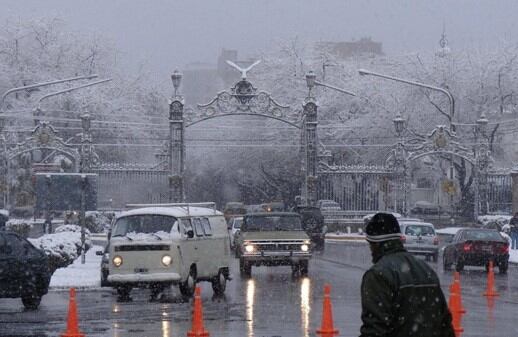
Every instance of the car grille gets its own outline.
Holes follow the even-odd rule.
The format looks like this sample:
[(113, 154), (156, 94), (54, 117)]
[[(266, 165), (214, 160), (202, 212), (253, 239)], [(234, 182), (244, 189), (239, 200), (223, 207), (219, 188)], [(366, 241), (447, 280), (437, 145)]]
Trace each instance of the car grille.
[(123, 245), (119, 246), (115, 246), (114, 249), (116, 252), (119, 251), (166, 251), (170, 249), (170, 245)]
[(263, 251), (299, 251), (301, 246), (304, 242), (250, 242), (256, 246), (258, 251)]

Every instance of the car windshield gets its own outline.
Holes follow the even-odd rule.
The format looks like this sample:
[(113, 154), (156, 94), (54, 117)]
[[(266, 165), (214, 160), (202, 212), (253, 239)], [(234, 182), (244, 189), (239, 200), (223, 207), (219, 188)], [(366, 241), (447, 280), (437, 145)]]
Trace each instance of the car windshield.
[(498, 241), (502, 241), (502, 238), (498, 232), (494, 231), (493, 231), (470, 230), (465, 232), (464, 237), (467, 240), (485, 240)]
[(408, 225), (405, 230), (405, 234), (407, 235), (418, 236), (434, 236), (435, 234), (434, 228), (430, 226), (416, 225)]
[(170, 233), (173, 225), (177, 219), (173, 217), (161, 215), (135, 215), (119, 218), (116, 222), (112, 233), (112, 237), (120, 236), (124, 236), (129, 233), (152, 233), (163, 232)]
[(302, 230), (301, 222), (299, 216), (277, 216), (274, 215), (270, 216), (254, 216), (246, 217), (241, 230), (248, 231), (295, 231)]

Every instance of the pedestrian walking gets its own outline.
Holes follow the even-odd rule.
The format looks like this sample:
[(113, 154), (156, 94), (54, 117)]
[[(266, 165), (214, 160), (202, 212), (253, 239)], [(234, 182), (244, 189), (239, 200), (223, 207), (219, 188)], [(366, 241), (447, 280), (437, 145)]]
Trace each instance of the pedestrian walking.
[(452, 318), (450, 313), (436, 273), (425, 261), (416, 258), (405, 250), (401, 241), (401, 233), (397, 219), (392, 214), (384, 213), (376, 213), (366, 226), (366, 238), (369, 243), (374, 265), (364, 274), (361, 287), (362, 307), (362, 317), (361, 337), (406, 337), (410, 336), (429, 337), (454, 337), (455, 335), (451, 322)]
[(510, 226), (511, 247), (511, 249), (518, 249), (518, 213), (517, 211), (511, 219), (509, 224)]

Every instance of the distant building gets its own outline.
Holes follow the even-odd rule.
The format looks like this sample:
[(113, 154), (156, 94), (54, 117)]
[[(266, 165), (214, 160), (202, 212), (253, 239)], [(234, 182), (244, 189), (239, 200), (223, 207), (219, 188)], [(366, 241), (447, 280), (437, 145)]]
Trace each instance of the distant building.
[(351, 57), (365, 54), (378, 55), (383, 55), (382, 43), (373, 41), (370, 37), (364, 37), (357, 41), (347, 42), (317, 42), (316, 44), (317, 48), (324, 50), (338, 57), (343, 59)]
[(207, 63), (195, 62), (187, 65), (183, 71), (184, 77), (182, 83), (182, 93), (185, 97), (187, 105), (193, 105), (207, 103), (215, 96), (217, 92), (221, 91), (222, 82), (215, 65)]
[(184, 77), (182, 83), (182, 92), (188, 105), (193, 105), (207, 103), (214, 98), (217, 93), (223, 90), (227, 90), (240, 80), (240, 73), (225, 62), (229, 60), (241, 66), (247, 66), (257, 60), (238, 60), (238, 50), (226, 49), (222, 49), (216, 64), (198, 62), (188, 63), (183, 71)]

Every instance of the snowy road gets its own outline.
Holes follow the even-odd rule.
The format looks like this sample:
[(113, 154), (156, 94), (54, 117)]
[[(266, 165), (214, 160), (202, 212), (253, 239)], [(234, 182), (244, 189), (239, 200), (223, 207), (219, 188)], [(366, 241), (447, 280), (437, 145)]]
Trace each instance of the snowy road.
[[(252, 269), (252, 279), (241, 279), (237, 272), (237, 260), (233, 265), (234, 280), (228, 284), (226, 296), (222, 298), (212, 298), (212, 290), (208, 283), (202, 283), (202, 297), (204, 306), (205, 326), (212, 336), (250, 337), (275, 336), (314, 336), (321, 320), (322, 290), (325, 283), (331, 283), (335, 323), (340, 331), (340, 336), (357, 336), (360, 325), (360, 303), (359, 290), (362, 273), (370, 264), (370, 257), (366, 246), (352, 246), (341, 243), (328, 245), (325, 253), (314, 258), (310, 265), (309, 278), (293, 278), (288, 267)], [(133, 301), (128, 303), (117, 303), (116, 298), (109, 289), (94, 289), (87, 291), (78, 291), (78, 300), (81, 330), (88, 336), (185, 336), (190, 327), (191, 304), (182, 302), (175, 288), (159, 303), (148, 301), (149, 291), (139, 290), (133, 291)], [(496, 286), (501, 295), (497, 300), (492, 311), (487, 308), (486, 299), (481, 295), (485, 287), (486, 273), (479, 268), (462, 272), (463, 301), (468, 313), (463, 317), (464, 337), (509, 337), (518, 335), (518, 325), (515, 321), (515, 314), (518, 310), (518, 267), (512, 266), (507, 276), (496, 275)], [(64, 331), (68, 297), (68, 293), (63, 291), (52, 291), (43, 298), (40, 310), (35, 312), (24, 312), (20, 300), (0, 299), (0, 336), (55, 336)], [(439, 268), (439, 274), (445, 289), (452, 279), (452, 272), (445, 273)]]

